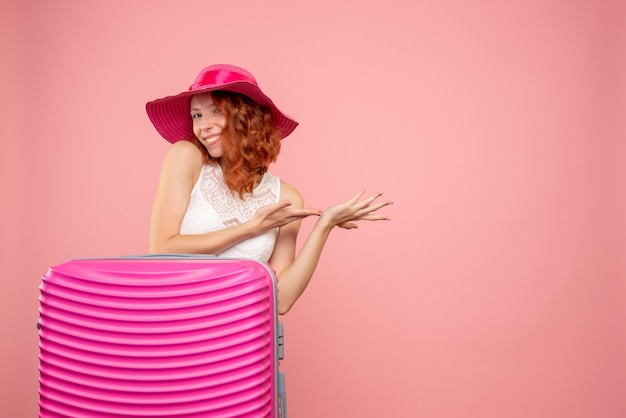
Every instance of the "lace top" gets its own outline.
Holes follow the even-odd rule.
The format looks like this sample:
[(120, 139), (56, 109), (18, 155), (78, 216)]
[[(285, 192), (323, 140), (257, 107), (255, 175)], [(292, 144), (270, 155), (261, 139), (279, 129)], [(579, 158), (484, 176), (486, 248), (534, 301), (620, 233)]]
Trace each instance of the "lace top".
[[(180, 228), (180, 235), (201, 234), (223, 229), (230, 226), (242, 223), (252, 218), (258, 208), (278, 202), (280, 195), (280, 178), (270, 173), (266, 173), (259, 184), (255, 187), (252, 193), (245, 194), (243, 201), (238, 194), (231, 192), (224, 181), (221, 167), (217, 165), (203, 165), (199, 179), (192, 189), (189, 203)], [(241, 242), (216, 255), (223, 257), (245, 257), (267, 262), (272, 254), (278, 232), (278, 227), (253, 238)]]

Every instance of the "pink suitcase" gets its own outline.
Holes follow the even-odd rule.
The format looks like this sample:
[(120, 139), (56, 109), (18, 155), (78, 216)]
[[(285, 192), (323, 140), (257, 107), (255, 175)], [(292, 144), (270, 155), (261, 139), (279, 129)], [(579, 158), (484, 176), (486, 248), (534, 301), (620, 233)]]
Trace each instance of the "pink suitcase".
[(77, 418), (84, 417), (286, 417), (285, 405), (284, 376), (279, 370), (279, 360), (283, 358), (282, 325), (278, 320), (276, 277), (268, 265), (253, 260), (187, 256), (149, 256), (108, 259), (86, 259), (72, 260), (51, 268), (43, 278), (40, 288), (40, 414), (40, 418), (63, 417)]

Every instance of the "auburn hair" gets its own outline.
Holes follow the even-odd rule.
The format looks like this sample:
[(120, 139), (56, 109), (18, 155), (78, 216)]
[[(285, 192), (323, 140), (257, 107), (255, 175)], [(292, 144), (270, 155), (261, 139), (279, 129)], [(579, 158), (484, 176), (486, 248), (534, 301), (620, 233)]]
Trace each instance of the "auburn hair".
[(207, 150), (194, 135), (193, 141), (202, 151), (204, 164), (220, 164), (222, 169), (225, 182), (231, 191), (236, 192), (242, 199), (245, 193), (251, 193), (266, 172), (270, 164), (276, 161), (280, 151), (281, 143), (280, 131), (274, 126), (270, 109), (259, 105), (245, 95), (226, 91), (213, 91), (211, 93), (215, 106), (226, 115), (226, 124), (222, 127), (221, 138), (223, 154), (219, 159), (211, 157)]

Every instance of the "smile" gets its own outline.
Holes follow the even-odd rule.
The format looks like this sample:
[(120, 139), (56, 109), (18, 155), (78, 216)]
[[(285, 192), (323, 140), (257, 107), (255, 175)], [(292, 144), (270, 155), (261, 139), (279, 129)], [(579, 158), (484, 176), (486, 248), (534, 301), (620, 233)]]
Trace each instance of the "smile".
[(213, 145), (220, 141), (221, 135), (215, 135), (213, 136), (212, 136), (205, 138), (204, 139), (206, 145), (209, 146)]

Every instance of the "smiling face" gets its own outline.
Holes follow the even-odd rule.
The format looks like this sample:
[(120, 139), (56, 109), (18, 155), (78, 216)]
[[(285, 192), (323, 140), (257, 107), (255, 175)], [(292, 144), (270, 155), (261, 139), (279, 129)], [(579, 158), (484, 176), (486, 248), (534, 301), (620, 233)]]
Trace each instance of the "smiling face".
[(200, 142), (207, 150), (210, 156), (217, 159), (223, 155), (221, 136), (222, 130), (226, 122), (226, 115), (220, 111), (215, 104), (210, 92), (192, 96), (190, 103), (190, 111), (193, 123), (193, 132)]

